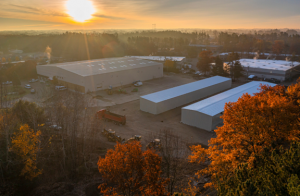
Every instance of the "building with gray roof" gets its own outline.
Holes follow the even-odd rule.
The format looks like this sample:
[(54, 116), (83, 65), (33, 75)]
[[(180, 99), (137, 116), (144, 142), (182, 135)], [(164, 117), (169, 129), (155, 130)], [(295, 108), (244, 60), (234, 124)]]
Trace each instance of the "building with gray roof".
[(262, 84), (264, 85), (275, 86), (276, 84), (265, 82), (254, 81), (237, 87), (216, 95), (195, 103), (182, 108), (181, 115), (181, 122), (188, 125), (200, 128), (209, 131), (215, 130), (216, 126), (221, 125), (223, 121), (220, 117), (224, 111), (225, 104), (229, 102), (236, 102), (243, 94), (247, 93), (250, 95), (252, 95), (259, 92), (260, 86)]
[(232, 83), (231, 79), (219, 76), (216, 76), (209, 78), (190, 83), (168, 89), (150, 94), (140, 97), (140, 110), (153, 114), (159, 114), (167, 111), (190, 103), (197, 100), (207, 97), (225, 90), (230, 88)]
[[(254, 75), (258, 77), (258, 78), (267, 79), (274, 78), (283, 81), (293, 77), (297, 74), (299, 73), (300, 67), (300, 63), (298, 62), (293, 62), (281, 60), (277, 60), (253, 59), (241, 59), (239, 60), (247, 75)], [(228, 62), (227, 65), (229, 66)]]
[(38, 75), (42, 77), (46, 77), (52, 80), (55, 76), (57, 78), (60, 84), (72, 89), (82, 92), (94, 91), (106, 89), (110, 86), (115, 87), (130, 84), (137, 80), (144, 81), (153, 79), (163, 77), (163, 64), (158, 62), (150, 61), (137, 58), (129, 57), (121, 57), (115, 58), (96, 59), (84, 61), (68, 62), (64, 63), (50, 64), (37, 66), (37, 71)]

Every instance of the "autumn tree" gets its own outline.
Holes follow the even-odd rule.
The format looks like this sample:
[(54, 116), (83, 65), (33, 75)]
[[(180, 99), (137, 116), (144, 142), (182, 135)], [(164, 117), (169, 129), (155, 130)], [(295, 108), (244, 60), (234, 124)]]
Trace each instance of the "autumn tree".
[(98, 167), (99, 171), (103, 178), (105, 182), (99, 186), (101, 193), (105, 195), (116, 195), (120, 194), (125, 196), (144, 195), (152, 196), (153, 195), (167, 195), (166, 188), (167, 180), (160, 177), (161, 175), (161, 168), (160, 170), (161, 159), (155, 152), (149, 149), (149, 150), (143, 152), (141, 149), (141, 144), (135, 141), (127, 144), (123, 144), (117, 143), (114, 150), (112, 149), (108, 150), (104, 159), (100, 157), (98, 163)]
[(299, 175), (300, 165), (299, 161), (300, 159), (300, 143), (293, 143), (288, 150), (282, 147), (279, 149), (272, 150), (271, 153), (269, 148), (264, 149), (263, 153), (254, 157), (253, 167), (248, 167), (248, 163), (239, 165), (232, 175), (223, 181), (218, 183), (218, 195), (222, 196), (229, 195), (235, 196), (242, 195), (299, 195), (300, 191), (300, 179), (299, 181), (300, 173)]
[(224, 114), (221, 118), (223, 119), (224, 123), (223, 127), (218, 127), (215, 131), (217, 136), (209, 141), (209, 148), (205, 149), (200, 145), (192, 147), (192, 154), (189, 159), (193, 162), (202, 163), (206, 161), (210, 161), (208, 167), (197, 172), (198, 176), (206, 174), (211, 176), (212, 182), (206, 186), (212, 185), (216, 187), (217, 182), (222, 182), (227, 179), (238, 166), (242, 163), (248, 163), (250, 168), (254, 164), (255, 156), (259, 155), (266, 147), (278, 148), (282, 145), (286, 145), (293, 141), (299, 141), (300, 125), (299, 121), (300, 103), (300, 79), (298, 83), (290, 86), (286, 92), (285, 87), (281, 86), (269, 87), (271, 86), (261, 86), (261, 92), (253, 96), (245, 94), (236, 102), (232, 103), (230, 102), (225, 105)]
[(56, 76), (54, 76), (52, 81), (53, 85), (58, 85), (58, 80)]
[(39, 107), (36, 103), (32, 103), (27, 101), (19, 100), (21, 101), (16, 102), (12, 108), (12, 112), (19, 121), (23, 124), (27, 124), (33, 129), (36, 131), (37, 131), (39, 123), (40, 124), (41, 124), (45, 123), (46, 119), (45, 113), (43, 108)]
[(5, 57), (2, 57), (2, 63), (5, 63), (6, 61)]
[(211, 70), (212, 56), (213, 53), (210, 51), (202, 51), (199, 55), (199, 59), (197, 65), (198, 70), (206, 75), (208, 71), (209, 72)]
[(38, 144), (40, 141), (39, 137), (41, 133), (40, 131), (35, 132), (31, 129), (30, 129), (28, 125), (22, 125), (19, 130), (20, 131), (15, 133), (12, 139), (12, 150), (17, 156), (17, 157), (24, 166), (22, 170), (20, 175), (23, 176), (28, 179), (31, 180), (36, 177), (42, 173), (42, 171), (37, 168), (37, 162), (36, 164), (37, 158), (38, 148)]
[(167, 71), (171, 71), (175, 69), (175, 62), (167, 59), (164, 64), (164, 68), (165, 67)]

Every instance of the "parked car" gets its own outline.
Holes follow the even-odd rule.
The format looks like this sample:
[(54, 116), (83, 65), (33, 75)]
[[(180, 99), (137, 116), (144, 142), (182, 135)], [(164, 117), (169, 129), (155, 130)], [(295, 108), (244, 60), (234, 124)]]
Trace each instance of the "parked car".
[(203, 75), (200, 71), (197, 71), (193, 74), (197, 75), (201, 75), (199, 76)]
[(55, 86), (55, 90), (61, 91), (66, 90), (68, 89), (64, 86)]
[(26, 83), (25, 88), (30, 89), (31, 89), (31, 85), (27, 84)]
[(7, 82), (2, 82), (3, 85), (7, 85), (12, 84), (12, 81), (5, 81)]
[(275, 83), (275, 84), (279, 84), (281, 81), (275, 78), (265, 78), (264, 80), (268, 82)]
[(58, 130), (62, 129), (63, 128), (57, 125), (51, 125), (50, 128)]
[(34, 94), (36, 92), (35, 89), (31, 89), (31, 93)]
[(29, 80), (29, 83), (33, 83), (38, 81), (38, 79), (33, 79)]
[(143, 84), (143, 83), (139, 81), (140, 82), (137, 82), (133, 85), (137, 87), (139, 86), (142, 86)]
[(258, 80), (258, 77), (255, 75), (249, 75), (248, 78), (250, 80)]

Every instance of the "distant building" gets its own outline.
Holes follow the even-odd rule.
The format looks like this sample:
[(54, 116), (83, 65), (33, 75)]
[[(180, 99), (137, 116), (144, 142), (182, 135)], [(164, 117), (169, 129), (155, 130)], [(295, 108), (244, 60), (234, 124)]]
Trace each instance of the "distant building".
[(162, 63), (158, 62), (150, 61), (137, 58), (129, 57), (122, 57), (118, 58), (112, 58), (98, 59), (83, 61), (70, 62), (64, 63), (50, 64), (37, 66), (37, 72), (40, 78), (47, 77), (45, 78), (53, 79), (55, 76), (58, 80), (59, 84), (65, 86), (70, 89), (85, 93), (89, 91), (93, 92), (94, 91), (102, 90), (106, 89), (111, 86), (114, 87), (118, 87), (123, 85), (127, 85), (139, 80), (142, 81), (151, 80), (151, 79), (163, 77), (163, 67)]
[(220, 45), (212, 45), (196, 44), (189, 44), (189, 47), (193, 47), (198, 49), (198, 52), (205, 50), (210, 50), (214, 52), (218, 51), (224, 46)]
[[(296, 74), (299, 73), (293, 70), (300, 67), (300, 63), (281, 60), (264, 60), (258, 59), (259, 60), (250, 59), (240, 59), (240, 62), (244, 69), (248, 76), (249, 75), (255, 75), (260, 78), (274, 78), (283, 81), (292, 77)], [(228, 63), (224, 63), (227, 64), (229, 67)]]
[(169, 60), (177, 62), (181, 62), (185, 60), (185, 57), (168, 56), (167, 56), (129, 56), (131, 57), (138, 58), (146, 60), (160, 61), (165, 62), (163, 61)]
[(23, 52), (24, 51), (20, 50), (14, 49), (16, 50), (9, 50), (10, 53), (17, 54), (22, 54)]

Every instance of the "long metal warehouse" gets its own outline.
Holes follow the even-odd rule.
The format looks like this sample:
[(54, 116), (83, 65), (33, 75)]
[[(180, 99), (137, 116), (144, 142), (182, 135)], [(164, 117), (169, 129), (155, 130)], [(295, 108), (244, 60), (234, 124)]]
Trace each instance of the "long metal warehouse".
[(181, 122), (188, 125), (200, 128), (209, 131), (215, 130), (216, 126), (220, 125), (223, 121), (220, 117), (224, 111), (225, 104), (228, 102), (236, 102), (243, 94), (247, 93), (251, 95), (258, 92), (260, 88), (260, 84), (266, 84), (270, 86), (275, 86), (276, 84), (265, 82), (255, 81), (248, 83), (227, 91), (208, 98), (198, 102), (182, 108), (181, 117)]
[(76, 90), (85, 93), (89, 91), (94, 92), (92, 91), (104, 90), (111, 86), (115, 88), (116, 87), (124, 85), (131, 84), (135, 81), (139, 80), (144, 81), (151, 80), (155, 78), (163, 77), (163, 64), (158, 62), (143, 60), (138, 58), (128, 57), (119, 57), (117, 58), (93, 59), (94, 60), (71, 62), (62, 63), (43, 65), (37, 66), (37, 72), (40, 78), (44, 78), (44, 77), (52, 79), (55, 77), (57, 78), (60, 85), (63, 85), (70, 89)]
[(213, 77), (198, 81), (179, 86), (165, 90), (143, 96), (140, 97), (140, 110), (153, 114), (159, 114), (164, 112), (175, 108), (192, 102), (212, 95), (230, 88), (232, 83), (231, 79), (219, 76)]

